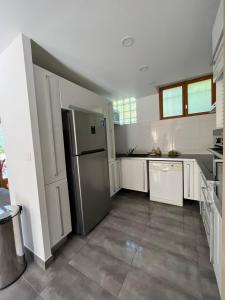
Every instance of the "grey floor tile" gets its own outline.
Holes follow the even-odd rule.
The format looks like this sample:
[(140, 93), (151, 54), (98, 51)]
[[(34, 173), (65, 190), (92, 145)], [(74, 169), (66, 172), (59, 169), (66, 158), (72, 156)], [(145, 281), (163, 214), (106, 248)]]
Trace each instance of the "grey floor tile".
[(5, 289), (0, 291), (0, 299), (3, 300), (42, 300), (42, 299), (26, 281), (22, 278), (19, 279), (19, 280), (12, 285)]
[(176, 233), (183, 232), (183, 222), (181, 222), (175, 219), (167, 217), (168, 216), (163, 216), (152, 214), (149, 223), (147, 224), (156, 229), (160, 229)]
[(112, 294), (117, 296), (121, 288), (127, 274), (132, 268), (131, 266), (116, 258), (110, 255), (101, 247), (93, 245), (85, 245), (80, 252), (74, 255), (69, 263), (72, 266), (97, 283)]
[(131, 300), (171, 300), (220, 300), (213, 267), (209, 260), (209, 249), (197, 202), (185, 200), (183, 208), (149, 201), (144, 193), (123, 191), (114, 197), (112, 211), (85, 239), (77, 236), (71, 236), (66, 243), (56, 253), (54, 262), (45, 272), (29, 260), (29, 265), (22, 278), (8, 288), (0, 292), (0, 300), (103, 300), (112, 299)]
[(116, 216), (127, 219), (131, 221), (137, 222), (140, 223), (147, 224), (149, 221), (149, 213), (147, 210), (146, 212), (142, 211), (138, 211), (134, 209), (117, 207), (115, 207), (111, 210), (110, 214)]
[(150, 249), (155, 245), (176, 255), (179, 255), (194, 261), (196, 263), (198, 259), (198, 255), (195, 243), (195, 240), (192, 239), (188, 236), (183, 233), (179, 233), (169, 232), (165, 230), (153, 228), (148, 226), (145, 231), (141, 242), (144, 246)]
[(196, 245), (199, 246), (207, 248), (209, 248), (209, 246), (206, 235), (205, 233), (200, 233), (202, 234), (197, 234), (196, 237)]
[(138, 240), (140, 240), (141, 239), (146, 227), (146, 225), (142, 223), (137, 222), (120, 217), (113, 215), (109, 215), (102, 223), (102, 225), (111, 228), (121, 231), (133, 237)]
[(76, 235), (71, 235), (62, 247), (61, 246), (57, 253), (58, 255), (62, 254), (68, 261), (72, 257), (74, 253), (76, 253), (87, 243), (87, 239)]
[(135, 253), (139, 245), (138, 241), (137, 241), (132, 237), (120, 231), (103, 226), (99, 228), (98, 228), (88, 236), (89, 244), (93, 244), (101, 247), (110, 254), (126, 262), (127, 263), (131, 263), (133, 259)]
[(188, 228), (188, 229), (193, 231), (197, 233), (197, 234), (201, 234), (200, 218), (198, 217), (188, 215), (184, 215), (184, 226)]
[(210, 261), (210, 252), (209, 247), (203, 247), (199, 246), (197, 247), (198, 255), (198, 262), (199, 268), (202, 268), (207, 269), (213, 273), (214, 273), (213, 266)]
[(200, 267), (199, 271), (200, 273), (200, 277), (201, 289), (203, 297), (203, 300), (220, 300), (220, 296), (216, 280), (215, 275), (213, 271), (208, 269), (209, 268)]
[(153, 247), (150, 249), (143, 247), (141, 251), (138, 251), (135, 255), (133, 262), (133, 266), (140, 268), (159, 280), (166, 282), (171, 286), (184, 292), (188, 295), (194, 299), (199, 299), (201, 296), (201, 292), (199, 286), (200, 282), (199, 281), (198, 265), (197, 264), (177, 255), (174, 255), (158, 247)]
[(182, 208), (171, 205), (161, 204), (162, 203), (157, 203), (153, 205), (152, 214), (152, 215), (165, 217), (169, 218), (174, 219), (180, 222), (183, 222), (183, 212)]
[(69, 266), (64, 267), (60, 272), (50, 283), (41, 294), (41, 297), (45, 300), (87, 300), (115, 300), (117, 299), (93, 281), (89, 279), (81, 273), (73, 268), (74, 267), (67, 265)]
[(124, 197), (124, 198), (117, 199), (113, 201), (113, 208), (117, 208), (133, 210), (146, 213), (145, 212), (149, 210), (150, 210), (150, 202), (149, 200), (137, 199)]
[(27, 269), (23, 275), (23, 277), (33, 288), (38, 294), (41, 293), (51, 280), (56, 276), (59, 271), (60, 273), (61, 268), (66, 265), (66, 260), (60, 256), (58, 256), (49, 267), (46, 271), (42, 269), (35, 263), (34, 262), (28, 265)]
[(153, 277), (148, 275), (144, 272), (140, 270), (132, 270), (128, 275), (126, 279), (122, 289), (119, 295), (119, 299), (124, 300), (190, 300), (195, 298), (188, 296), (182, 291), (171, 286), (165, 282), (159, 280)]

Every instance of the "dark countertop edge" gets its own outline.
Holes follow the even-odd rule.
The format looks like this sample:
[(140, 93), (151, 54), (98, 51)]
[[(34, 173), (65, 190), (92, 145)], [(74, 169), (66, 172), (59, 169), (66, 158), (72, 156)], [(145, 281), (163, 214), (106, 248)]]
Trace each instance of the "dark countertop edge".
[(211, 154), (183, 154), (176, 157), (169, 157), (168, 155), (156, 156), (155, 157), (151, 156), (142, 156), (138, 157), (138, 156), (135, 157), (129, 156), (125, 154), (119, 154), (115, 157), (118, 159), (123, 158), (135, 159), (154, 160), (158, 161), (165, 160), (170, 160), (181, 161), (190, 159), (191, 160), (195, 160), (200, 168), (202, 172), (205, 177), (206, 181), (210, 182), (214, 182), (213, 173), (213, 155)]

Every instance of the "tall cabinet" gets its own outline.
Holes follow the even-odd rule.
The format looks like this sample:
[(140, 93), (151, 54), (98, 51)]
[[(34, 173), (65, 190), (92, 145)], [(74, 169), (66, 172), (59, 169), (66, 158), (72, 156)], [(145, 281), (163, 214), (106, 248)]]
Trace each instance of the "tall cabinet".
[(225, 1), (221, 0), (213, 28), (212, 35), (212, 46), (213, 54), (212, 52), (213, 60), (213, 80), (216, 84), (216, 127), (219, 128), (223, 128), (224, 120), (223, 121), (224, 99), (224, 84), (223, 79), (224, 57), (224, 6), (224, 2)]
[[(213, 79), (216, 84), (216, 128), (223, 128), (224, 124), (224, 76), (223, 72), (224, 66), (224, 2), (225, 1), (221, 0), (213, 28), (212, 35), (213, 61)], [(215, 204), (213, 204), (213, 218), (212, 222), (213, 232), (213, 250), (212, 261), (220, 293), (221, 293), (221, 289), (222, 255), (222, 219), (217, 209)]]
[(53, 247), (61, 240), (70, 233), (72, 229), (71, 224), (70, 208), (69, 201), (66, 171), (65, 157), (63, 139), (63, 134), (61, 114), (60, 97), (59, 80), (57, 76), (37, 66), (34, 66), (34, 74), (38, 116), (39, 130), (41, 146), (43, 165), (45, 187), (47, 207), (48, 218), (50, 239), (51, 247)]
[(108, 118), (107, 119), (107, 133), (108, 153), (109, 168), (110, 188), (110, 195), (112, 196), (116, 194), (120, 189), (121, 188), (120, 183), (120, 160), (116, 158), (115, 144), (114, 127), (113, 114), (113, 110), (112, 103), (110, 102), (108, 103), (107, 114)]

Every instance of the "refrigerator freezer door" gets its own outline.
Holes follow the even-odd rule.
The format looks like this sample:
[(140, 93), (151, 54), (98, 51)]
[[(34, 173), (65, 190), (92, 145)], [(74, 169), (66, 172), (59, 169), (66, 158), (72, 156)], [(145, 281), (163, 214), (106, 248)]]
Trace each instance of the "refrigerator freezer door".
[(106, 132), (104, 116), (100, 114), (90, 112), (75, 110), (73, 112), (74, 123), (74, 127), (75, 137), (74, 135), (75, 143), (75, 147), (76, 155), (80, 155), (80, 154), (95, 150), (102, 149), (106, 149)]
[(85, 235), (95, 227), (107, 214), (111, 208), (111, 204), (109, 188), (109, 175), (108, 170), (107, 155), (106, 151), (101, 151), (103, 152), (99, 152), (86, 155), (76, 156), (74, 159), (74, 168), (76, 183), (76, 196), (74, 200), (76, 203), (76, 211), (78, 223), (78, 227), (77, 230), (79, 234)]

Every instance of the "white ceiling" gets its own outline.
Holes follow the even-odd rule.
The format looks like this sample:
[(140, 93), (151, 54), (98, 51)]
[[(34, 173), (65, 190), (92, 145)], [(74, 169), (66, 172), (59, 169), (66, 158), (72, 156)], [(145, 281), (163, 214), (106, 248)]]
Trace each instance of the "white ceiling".
[[(10, 0), (0, 0), (0, 53), (18, 33), (22, 32), (31, 38), (69, 68), (90, 80), (116, 96), (145, 96), (155, 92), (155, 86), (188, 78), (211, 72), (211, 33), (218, 6), (220, 0), (106, 0)], [(121, 39), (128, 35), (134, 37), (136, 43), (130, 48), (122, 48)], [(149, 68), (147, 72), (139, 72), (139, 66), (148, 64)], [(156, 81), (154, 85), (149, 84)]]

